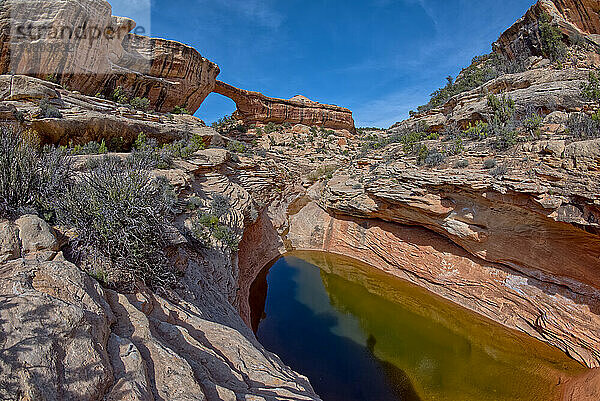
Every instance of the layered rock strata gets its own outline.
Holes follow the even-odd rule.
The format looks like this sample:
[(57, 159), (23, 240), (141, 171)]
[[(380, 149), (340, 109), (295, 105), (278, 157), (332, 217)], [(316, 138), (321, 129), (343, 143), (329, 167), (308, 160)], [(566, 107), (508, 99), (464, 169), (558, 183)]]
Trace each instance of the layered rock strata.
[[(44, 142), (62, 145), (81, 145), (93, 140), (99, 143), (103, 140), (108, 144), (117, 143), (124, 148), (129, 148), (141, 132), (161, 144), (178, 140), (193, 135), (200, 135), (209, 143), (215, 131), (208, 127), (198, 118), (188, 115), (158, 115), (147, 112), (137, 111), (114, 102), (69, 91), (56, 84), (32, 77), (21, 75), (0, 75), (0, 106), (7, 111), (0, 117), (1, 121), (20, 125), (35, 130)], [(61, 114), (61, 118), (49, 118), (39, 113), (42, 100), (56, 108)], [(18, 118), (19, 114), (23, 119), (22, 124)]]
[(542, 55), (541, 38), (539, 32), (540, 19), (543, 14), (550, 16), (553, 24), (557, 25), (565, 35), (571, 37), (578, 35), (600, 46), (600, 2), (593, 0), (541, 0), (529, 9), (527, 13), (505, 32), (500, 37), (493, 45), (493, 49), (513, 60), (519, 55), (531, 55), (538, 56)]
[[(201, 56), (195, 49), (174, 41), (150, 38), (129, 33), (135, 26), (135, 22), (127, 18), (111, 16), (111, 6), (105, 0), (65, 1), (48, 2), (9, 0), (0, 4), (0, 72), (35, 76), (42, 79), (51, 76), (65, 86), (89, 95), (102, 94), (109, 97), (115, 88), (122, 86), (130, 97), (144, 97), (149, 99), (154, 110), (170, 113), (176, 106), (184, 106), (194, 113), (213, 89), (219, 70), (218, 66)], [(76, 35), (77, 29), (84, 29), (80, 39)]]

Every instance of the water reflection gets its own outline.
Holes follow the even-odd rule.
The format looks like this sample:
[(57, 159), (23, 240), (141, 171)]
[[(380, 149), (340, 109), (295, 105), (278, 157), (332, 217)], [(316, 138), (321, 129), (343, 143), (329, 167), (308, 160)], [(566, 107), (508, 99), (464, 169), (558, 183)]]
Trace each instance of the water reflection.
[(430, 294), (419, 288), (348, 259), (320, 253), (294, 253), (277, 261), (253, 287), (253, 314), (253, 321), (259, 322), (257, 336), (266, 348), (280, 355), (286, 364), (308, 376), (316, 391), (326, 400), (552, 400), (558, 398), (558, 383), (560, 379), (581, 372), (583, 368), (556, 349), (498, 325)]

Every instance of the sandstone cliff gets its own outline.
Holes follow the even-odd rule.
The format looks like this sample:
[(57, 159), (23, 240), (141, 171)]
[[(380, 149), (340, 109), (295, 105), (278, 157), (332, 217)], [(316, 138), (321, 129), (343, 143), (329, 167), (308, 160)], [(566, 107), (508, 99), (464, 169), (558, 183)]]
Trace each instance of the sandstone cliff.
[[(35, 76), (42, 79), (51, 76), (63, 85), (90, 95), (100, 93), (109, 97), (118, 86), (125, 87), (129, 97), (148, 97), (154, 110), (170, 113), (176, 106), (184, 106), (193, 113), (213, 89), (219, 70), (218, 66), (201, 56), (195, 49), (177, 42), (140, 36), (129, 33), (135, 26), (135, 22), (127, 18), (111, 16), (111, 6), (105, 0), (26, 2), (10, 0), (0, 4), (0, 72)], [(74, 31), (80, 27), (87, 27), (86, 36), (81, 39), (71, 39)], [(59, 32), (65, 31), (64, 35), (53, 34), (49, 27)]]
[(541, 38), (538, 30), (542, 13), (549, 15), (560, 28), (564, 35), (570, 37), (578, 35), (585, 39), (600, 45), (600, 3), (594, 0), (540, 0), (519, 20), (511, 27), (501, 35), (497, 42), (492, 45), (495, 50), (513, 59), (525, 55), (542, 56), (541, 43)]
[(302, 96), (297, 96), (288, 100), (267, 97), (260, 93), (243, 90), (221, 82), (217, 81), (214, 91), (231, 99), (235, 102), (237, 107), (236, 116), (248, 124), (260, 123), (265, 124), (270, 122), (277, 123), (304, 124), (302, 125), (322, 127), (333, 129), (345, 129), (354, 132), (354, 121), (350, 110), (342, 107), (317, 103)]
[[(499, 76), (478, 88), (456, 95), (442, 106), (398, 124), (386, 132), (370, 132), (364, 138), (323, 130), (314, 136), (308, 126), (353, 130), (351, 111), (298, 98), (285, 101), (214, 82), (219, 69), (180, 43), (129, 36), (122, 42), (102, 45), (111, 49), (106, 58), (87, 60), (84, 48), (78, 60), (105, 62), (112, 72), (95, 83), (84, 82), (80, 73), (63, 76), (70, 87), (93, 95), (93, 85), (107, 89), (120, 84), (139, 96), (147, 96), (165, 111), (187, 99), (200, 99), (213, 89), (237, 102), (239, 116), (248, 123), (293, 122), (299, 125), (257, 138), (255, 128), (237, 138), (243, 145), (221, 136), (194, 117), (159, 115), (137, 111), (29, 76), (0, 76), (0, 119), (37, 131), (47, 143), (67, 145), (120, 138), (129, 146), (141, 132), (165, 145), (194, 134), (215, 148), (198, 150), (155, 174), (167, 178), (177, 195), (176, 237), (169, 248), (169, 260), (181, 275), (177, 288), (153, 292), (142, 286), (136, 294), (125, 294), (104, 288), (64, 256), (66, 233), (35, 216), (0, 222), (0, 369), (0, 395), (7, 399), (191, 399), (318, 399), (307, 379), (260, 346), (250, 329), (249, 287), (266, 264), (289, 249), (322, 250), (354, 257), (388, 273), (406, 279), (493, 320), (553, 345), (588, 367), (600, 367), (600, 143), (598, 138), (577, 138), (567, 129), (569, 118), (595, 110), (579, 93), (590, 69), (598, 65), (595, 53), (582, 50), (560, 68), (534, 55), (525, 71)], [(522, 113), (528, 105), (540, 110), (538, 133), (517, 131), (518, 140), (505, 150), (494, 148), (495, 138), (444, 133), (449, 126), (494, 118), (485, 98), (488, 93), (508, 94)], [(187, 236), (193, 213), (185, 205), (208, 202), (217, 194), (227, 197), (232, 205), (223, 218), (240, 241), (237, 252), (217, 242), (200, 246)], [(596, 2), (541, 1), (534, 9), (542, 7), (594, 42), (598, 33)], [(98, 8), (102, 17), (129, 33), (131, 21), (110, 17), (110, 7), (100, 0), (82, 2), (63, 2), (72, 18)], [(566, 400), (596, 400), (598, 372), (593, 370), (565, 388)], [(525, 16), (497, 42), (506, 54), (532, 39)], [(431, 129), (412, 146), (443, 157), (428, 164), (403, 141), (404, 133), (424, 121)], [(62, 118), (39, 116), (40, 100), (46, 100), (60, 111)], [(150, 69), (144, 61), (130, 55), (148, 47), (158, 49)], [(99, 155), (75, 157), (80, 174)], [(487, 169), (484, 164), (493, 158), (499, 169)], [(57, 9), (49, 6), (47, 16), (55, 18)], [(6, 14), (10, 1), (0, 6)]]

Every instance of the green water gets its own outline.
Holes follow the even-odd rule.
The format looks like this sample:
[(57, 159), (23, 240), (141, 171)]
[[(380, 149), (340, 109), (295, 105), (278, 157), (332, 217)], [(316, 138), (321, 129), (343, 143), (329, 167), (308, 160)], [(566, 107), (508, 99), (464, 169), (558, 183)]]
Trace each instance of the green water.
[(258, 296), (254, 293), (253, 311), (258, 337), (265, 347), (281, 356), (284, 362), (308, 377), (318, 393), (326, 400), (405, 400), (500, 401), (533, 400), (548, 401), (560, 399), (560, 383), (570, 377), (581, 373), (585, 369), (558, 350), (521, 333), (503, 327), (411, 284), (385, 274), (351, 259), (320, 253), (292, 253), (277, 261), (268, 271), (266, 282), (252, 287), (266, 289), (266, 306), (255, 300)]

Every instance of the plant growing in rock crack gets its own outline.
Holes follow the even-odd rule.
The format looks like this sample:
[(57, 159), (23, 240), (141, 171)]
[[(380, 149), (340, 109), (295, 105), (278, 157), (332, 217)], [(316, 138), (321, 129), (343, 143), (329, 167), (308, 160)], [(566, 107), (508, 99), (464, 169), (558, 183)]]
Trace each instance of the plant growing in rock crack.
[(543, 119), (541, 112), (536, 108), (530, 105), (527, 105), (525, 111), (525, 116), (522, 122), (523, 126), (527, 133), (533, 137), (539, 138), (541, 134), (541, 130), (540, 129), (542, 125)]
[(588, 74), (588, 81), (581, 85), (581, 93), (583, 97), (587, 100), (598, 103), (600, 102), (600, 71), (590, 71)]
[(63, 196), (55, 200), (55, 204), (58, 222), (63, 225), (74, 228), (77, 234), (70, 242), (74, 254), (81, 262), (83, 268), (95, 275), (100, 268), (106, 276), (105, 284), (124, 290), (132, 290), (137, 280), (142, 280), (148, 285), (154, 288), (172, 285), (175, 280), (175, 275), (169, 265), (165, 251), (169, 243), (168, 233), (171, 232), (171, 223), (173, 216), (174, 195), (165, 179), (152, 177), (144, 164), (139, 162), (127, 163), (118, 158), (106, 156), (96, 168), (79, 177), (78, 181), (67, 187)]
[(508, 172), (508, 168), (504, 165), (500, 165), (494, 168), (490, 171), (490, 175), (494, 177), (495, 178), (501, 177), (507, 174)]
[(483, 164), (484, 169), (492, 169), (496, 167), (497, 165), (497, 161), (494, 159), (486, 159)]
[(38, 117), (43, 118), (56, 118), (61, 119), (63, 116), (59, 109), (55, 106), (50, 103), (46, 98), (40, 101), (39, 108)]
[(570, 135), (575, 138), (581, 140), (591, 139), (600, 137), (600, 110), (591, 116), (584, 113), (574, 113), (570, 115), (567, 124), (567, 128)]
[(543, 55), (552, 61), (559, 61), (564, 59), (567, 53), (567, 47), (563, 41), (563, 35), (559, 27), (553, 25), (551, 16), (546, 13), (542, 13), (540, 17), (539, 29), (541, 41), (541, 48)]
[(505, 150), (515, 145), (518, 137), (515, 120), (515, 102), (507, 96), (503, 95), (498, 97), (493, 94), (488, 94), (488, 105), (492, 110), (493, 114), (491, 123), (490, 124), (490, 131), (495, 135), (496, 139), (494, 147)]

